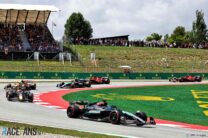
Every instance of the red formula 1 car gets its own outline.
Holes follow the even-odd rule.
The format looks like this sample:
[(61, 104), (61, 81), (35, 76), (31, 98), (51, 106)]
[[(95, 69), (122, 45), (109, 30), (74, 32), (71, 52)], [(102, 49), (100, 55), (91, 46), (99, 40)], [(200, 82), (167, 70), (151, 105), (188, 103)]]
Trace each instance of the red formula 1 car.
[(168, 80), (171, 82), (201, 82), (202, 81), (202, 77), (200, 76), (194, 76), (189, 75), (182, 77), (178, 78), (174, 77)]
[(89, 81), (90, 81), (91, 84), (110, 84), (110, 80), (109, 77), (99, 77), (93, 76), (95, 77), (90, 77)]

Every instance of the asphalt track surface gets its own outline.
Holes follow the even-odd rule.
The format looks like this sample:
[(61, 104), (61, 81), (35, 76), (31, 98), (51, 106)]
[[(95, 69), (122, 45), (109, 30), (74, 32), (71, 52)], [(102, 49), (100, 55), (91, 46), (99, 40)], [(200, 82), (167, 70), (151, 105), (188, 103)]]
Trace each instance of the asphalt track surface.
[[(69, 129), (78, 130), (88, 132), (92, 132), (106, 134), (128, 137), (149, 138), (196, 138), (204, 137), (202, 138), (208, 138), (208, 131), (202, 131), (185, 128), (181, 128), (172, 126), (171, 127), (159, 125), (153, 126), (149, 126), (137, 127), (133, 126), (113, 125), (109, 123), (98, 122), (94, 121), (77, 119), (71, 119), (66, 116), (66, 112), (53, 108), (49, 108), (36, 104), (32, 103), (10, 102), (6, 100), (5, 93), (3, 89), (6, 83), (0, 83), (0, 90), (1, 88), (0, 96), (0, 120), (11, 121), (30, 124), (44, 126)], [(169, 84), (169, 82), (127, 82), (124, 81), (120, 82), (112, 82), (110, 86), (125, 86), (146, 85)], [(43, 83), (37, 83), (37, 90), (33, 91), (33, 93), (40, 93), (50, 91), (59, 90), (55, 87), (57, 83)], [(108, 85), (95, 85), (91, 87), (104, 87)]]

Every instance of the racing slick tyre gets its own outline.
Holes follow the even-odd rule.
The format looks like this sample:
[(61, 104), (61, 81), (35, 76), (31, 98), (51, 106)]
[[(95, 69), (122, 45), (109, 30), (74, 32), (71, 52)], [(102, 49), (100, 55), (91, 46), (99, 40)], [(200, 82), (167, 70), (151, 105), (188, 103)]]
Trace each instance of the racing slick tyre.
[(31, 102), (32, 104), (34, 97), (32, 93), (31, 92), (28, 96), (28, 102)]
[(198, 76), (196, 76), (195, 81), (197, 82), (201, 82), (202, 81), (202, 77)]
[(80, 115), (80, 111), (79, 107), (75, 106), (69, 106), (67, 109), (67, 116), (70, 118), (78, 118)]
[(169, 82), (177, 82), (177, 78), (174, 77), (174, 78), (169, 79)]
[(90, 83), (85, 86), (90, 87), (91, 87), (91, 83)]
[(184, 82), (184, 79), (182, 78), (177, 79), (180, 81), (178, 82)]
[(36, 90), (36, 85), (32, 85), (32, 87), (31, 85), (29, 89), (32, 90)]
[(9, 84), (5, 86), (4, 89), (7, 89), (13, 87), (11, 86), (13, 85)]
[(153, 117), (150, 117), (150, 124), (155, 125), (156, 125), (156, 123)]
[[(138, 112), (137, 111), (136, 116), (140, 118), (146, 122), (147, 122), (147, 116), (145, 112)], [(142, 123), (135, 124), (138, 126), (143, 126), (145, 124), (141, 122)]]
[(72, 88), (76, 88), (76, 85), (75, 84), (71, 84), (70, 88), (71, 87)]
[(122, 112), (119, 110), (114, 110), (110, 112), (109, 117), (109, 121), (113, 124), (120, 124), (121, 120), (121, 116)]
[(110, 84), (110, 79), (109, 79), (104, 83), (106, 84)]
[(21, 92), (18, 96), (18, 101), (23, 102), (24, 100), (24, 96)]
[(9, 93), (7, 91), (6, 96), (7, 100), (10, 101), (11, 101), (11, 97)]

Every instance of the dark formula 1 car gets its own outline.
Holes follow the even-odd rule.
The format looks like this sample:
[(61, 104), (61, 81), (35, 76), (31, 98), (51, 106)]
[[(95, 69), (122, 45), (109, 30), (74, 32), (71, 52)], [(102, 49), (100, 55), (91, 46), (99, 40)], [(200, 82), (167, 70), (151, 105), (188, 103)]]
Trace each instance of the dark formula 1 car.
[(66, 82), (62, 82), (58, 84), (57, 83), (57, 87), (62, 88), (78, 88), (91, 87), (91, 82), (90, 84), (89, 80), (81, 79), (77, 79), (73, 80), (69, 82), (65, 83)]
[(200, 76), (193, 76), (190, 75), (186, 76), (179, 78), (174, 77), (168, 80), (171, 82), (201, 82), (202, 81), (202, 77)]
[(26, 101), (31, 102), (33, 102), (33, 97), (34, 99), (33, 93), (32, 93), (28, 90), (18, 89), (18, 90), (14, 88), (9, 88), (5, 89), (6, 91), (6, 97), (8, 101), (17, 100), (22, 102)]
[(109, 77), (99, 77), (93, 76), (95, 77), (90, 77), (89, 82), (90, 80), (91, 84), (110, 84), (110, 80)]
[(13, 84), (10, 83), (5, 86), (4, 89), (11, 88), (21, 89), (30, 90), (36, 90), (36, 83), (32, 82), (34, 81), (25, 80), (20, 81), (22, 82), (17, 82)]
[(153, 117), (150, 117), (148, 122), (148, 118), (145, 112), (141, 112), (139, 111), (134, 114), (126, 111), (123, 111), (119, 109), (115, 106), (110, 106), (104, 101), (93, 103), (91, 103), (83, 101), (76, 101), (71, 103), (70, 102), (70, 106), (67, 109), (67, 116), (70, 118), (80, 118), (94, 120), (107, 122), (111, 122), (113, 124), (126, 124), (124, 125), (131, 124), (136, 124), (137, 126), (141, 126), (150, 124), (155, 125), (156, 123)]
[(21, 82), (24, 86), (25, 87), (27, 88), (25, 89), (32, 90), (36, 90), (36, 83), (34, 81), (28, 80), (22, 80)]

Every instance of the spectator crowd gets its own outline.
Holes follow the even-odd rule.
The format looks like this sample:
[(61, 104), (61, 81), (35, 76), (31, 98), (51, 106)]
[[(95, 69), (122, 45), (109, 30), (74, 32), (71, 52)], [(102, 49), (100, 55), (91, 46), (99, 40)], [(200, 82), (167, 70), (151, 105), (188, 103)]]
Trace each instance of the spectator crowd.
[(162, 40), (158, 41), (152, 40), (154, 41), (137, 40), (131, 40), (133, 41), (118, 39), (116, 39), (104, 41), (97, 39), (95, 40), (88, 40), (90, 41), (86, 44), (90, 45), (113, 46), (125, 46), (132, 47), (130, 46), (139, 47), (151, 47), (168, 48), (193, 48), (204, 49), (208, 49), (208, 43), (203, 42), (203, 43), (196, 45), (198, 44), (186, 43), (179, 44), (173, 43), (169, 43)]
[(97, 39), (95, 40), (89, 40), (89, 45), (99, 45), (114, 46), (128, 46), (128, 41), (125, 39), (120, 39), (122, 38), (118, 39), (114, 39), (102, 40)]
[(19, 51), (23, 50), (23, 47), (21, 39), (19, 34), (17, 25), (13, 25), (9, 27), (9, 26), (2, 24), (0, 24), (0, 50), (3, 51)]
[(31, 46), (31, 50), (33, 51), (48, 52), (59, 52), (59, 48), (58, 44), (54, 39), (47, 26), (39, 25), (27, 25), (25, 31), (27, 35), (28, 40)]
[[(60, 50), (60, 46), (59, 48), (58, 42), (55, 41), (47, 26), (41, 25), (26, 25), (24, 30), (27, 38), (30, 45), (30, 48), (26, 50), (28, 51), (32, 51), (47, 52), (59, 52)], [(11, 52), (26, 51), (23, 46), (23, 42), (20, 35), (20, 31), (23, 31), (18, 29), (18, 25), (14, 25), (0, 24), (0, 51)]]
[[(129, 41), (128, 36), (129, 35), (125, 35), (123, 36), (119, 36), (102, 38), (92, 39), (87, 40), (82, 38), (78, 38), (73, 41), (76, 44), (91, 45), (112, 46), (123, 46), (132, 47), (130, 46), (139, 47), (151, 47), (170, 48), (191, 48), (208, 49), (208, 43), (195, 44), (187, 43), (178, 44), (174, 43), (171, 44), (162, 40), (158, 41), (152, 40), (154, 41), (137, 40)], [(56, 41), (54, 39), (51, 33), (46, 25), (31, 25), (31, 24), (25, 26), (25, 31), (24, 29), (27, 38), (30, 45), (29, 51), (50, 52), (60, 52), (60, 47)], [(21, 39), (20, 33), (17, 25), (14, 25), (0, 24), (0, 51), (13, 52), (20, 51), (24, 51), (23, 43)]]

